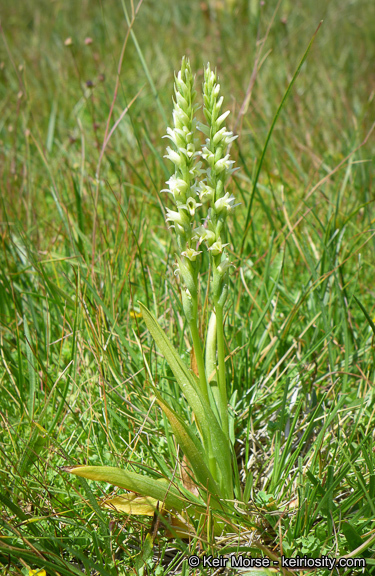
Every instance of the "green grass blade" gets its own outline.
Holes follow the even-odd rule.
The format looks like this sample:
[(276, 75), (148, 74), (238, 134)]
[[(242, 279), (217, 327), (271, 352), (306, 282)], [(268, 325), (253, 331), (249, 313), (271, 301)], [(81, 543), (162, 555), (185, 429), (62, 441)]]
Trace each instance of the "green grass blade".
[(28, 363), (29, 381), (28, 409), (29, 417), (32, 421), (34, 417), (35, 399), (35, 373), (34, 356), (33, 351), (31, 345), (31, 338), (29, 329), (27, 321), (25, 315), (23, 321), (24, 326), (24, 330), (26, 342), (26, 354)]
[(274, 117), (266, 138), (261, 157), (258, 164), (253, 185), (244, 228), (245, 232), (242, 241), (240, 254), (242, 254), (246, 237), (248, 230), (248, 224), (249, 224), (253, 201), (263, 163), (267, 149), (269, 143), (275, 126), (281, 112), (295, 82), (306, 59), (322, 23), (320, 23), (308, 45), (308, 46), (291, 80)]
[(359, 300), (354, 294), (353, 297), (361, 309), (367, 320), (371, 329), (375, 336), (375, 325), (371, 317), (368, 313), (365, 308)]

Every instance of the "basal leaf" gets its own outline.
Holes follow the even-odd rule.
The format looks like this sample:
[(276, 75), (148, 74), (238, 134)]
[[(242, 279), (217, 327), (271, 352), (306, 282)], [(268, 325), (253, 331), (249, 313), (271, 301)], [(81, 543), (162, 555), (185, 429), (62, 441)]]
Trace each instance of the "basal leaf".
[[(150, 497), (163, 503), (167, 509), (175, 509), (181, 512), (189, 505), (189, 501), (167, 480), (163, 478), (156, 479), (133, 472), (114, 467), (104, 466), (83, 466), (69, 466), (61, 468), (65, 471), (91, 480), (107, 482), (145, 497)], [(195, 505), (199, 505), (199, 501), (192, 495), (191, 502)]]
[(149, 497), (137, 496), (134, 494), (126, 494), (109, 499), (102, 503), (107, 508), (120, 512), (133, 515), (153, 516), (157, 508), (158, 500)]
[(195, 435), (190, 431), (188, 427), (176, 413), (157, 395), (157, 401), (166, 415), (171, 425), (174, 434), (178, 443), (181, 447), (191, 466), (195, 475), (196, 481), (209, 491), (214, 496), (220, 497), (220, 491), (207, 466), (208, 457), (203, 448), (199, 443)]
[(146, 307), (141, 303), (139, 303), (146, 324), (158, 347), (163, 354), (173, 372), (180, 387), (194, 413), (199, 429), (202, 433), (206, 448), (210, 447), (217, 466), (217, 473), (220, 480), (219, 484), (223, 493), (232, 498), (232, 482), (231, 455), (229, 443), (222, 430), (209, 404), (204, 398), (199, 395), (195, 377), (188, 369), (181, 359), (166, 335), (156, 320)]

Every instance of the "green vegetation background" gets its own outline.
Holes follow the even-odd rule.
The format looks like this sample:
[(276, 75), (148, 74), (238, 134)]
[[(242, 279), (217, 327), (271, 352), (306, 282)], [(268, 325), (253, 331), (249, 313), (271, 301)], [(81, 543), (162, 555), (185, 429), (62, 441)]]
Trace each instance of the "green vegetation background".
[[(0, 559), (5, 574), (28, 574), (28, 568), (45, 568), (48, 574), (164, 574), (175, 570), (187, 574), (187, 565), (177, 554), (168, 569), (169, 548), (174, 547), (186, 554), (197, 549), (198, 543), (169, 542), (161, 535), (144, 566), (141, 549), (152, 520), (122, 517), (101, 509), (95, 501), (113, 490), (65, 475), (58, 467), (76, 463), (124, 465), (132, 461), (170, 476), (176, 463), (167, 456), (175, 450), (166, 422), (154, 405), (142, 353), (148, 356), (155, 380), (165, 393), (178, 392), (171, 373), (155, 351), (139, 314), (138, 299), (152, 309), (189, 364), (191, 347), (184, 337), (177, 282), (173, 274), (174, 240), (164, 222), (163, 205), (169, 201), (161, 191), (172, 167), (163, 160), (166, 126), (171, 121), (173, 73), (186, 53), (200, 85), (205, 62), (217, 67), (226, 105), (232, 111), (228, 125), (241, 135), (231, 149), (240, 169), (230, 187), (241, 203), (232, 220), (233, 276), (226, 325), (228, 351), (236, 351), (227, 362), (240, 476), (249, 501), (249, 526), (256, 522), (259, 541), (285, 553), (346, 555), (366, 544), (367, 573), (371, 575), (375, 524), (374, 423), (374, 240), (373, 135), (375, 84), (375, 3), (369, 0), (235, 2), (144, 1), (137, 9), (127, 0), (38, 1), (25, 3), (18, 0), (2, 6), (0, 52), (0, 242), (0, 476), (1, 480)], [(324, 20), (298, 78), (278, 118), (262, 164), (257, 187), (253, 183), (273, 118), (320, 20)], [(128, 106), (101, 155), (105, 137)]]

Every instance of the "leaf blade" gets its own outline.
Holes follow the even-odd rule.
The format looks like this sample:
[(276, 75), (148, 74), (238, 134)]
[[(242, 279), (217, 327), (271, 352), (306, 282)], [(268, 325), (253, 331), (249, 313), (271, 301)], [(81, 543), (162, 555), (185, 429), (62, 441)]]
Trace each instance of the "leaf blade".
[(127, 494), (123, 495), (117, 496), (103, 502), (103, 506), (112, 510), (125, 513), (131, 515), (153, 516), (157, 508), (158, 500), (149, 497), (139, 496), (138, 497), (134, 494)]
[(220, 491), (206, 463), (207, 459), (207, 455), (204, 450), (195, 439), (186, 425), (178, 415), (157, 395), (157, 401), (169, 420), (171, 426), (178, 443), (181, 447), (191, 466), (198, 482), (213, 495), (220, 496)]
[(94, 466), (78, 465), (62, 467), (62, 470), (90, 480), (107, 482), (145, 497), (150, 497), (163, 502), (167, 508), (174, 508), (182, 513), (188, 502), (184, 497), (170, 482), (163, 478), (157, 479), (115, 467), (107, 466)]
[(194, 375), (191, 373), (183, 362), (157, 321), (148, 309), (140, 301), (139, 303), (143, 317), (147, 327), (160, 350), (170, 366), (182, 391), (193, 411), (199, 427), (204, 439), (205, 447), (212, 447), (212, 454), (216, 462), (217, 467), (217, 471), (220, 477), (220, 483), (221, 492), (229, 498), (233, 498), (233, 485), (231, 465), (231, 452), (229, 443), (218, 422), (208, 402), (202, 397), (200, 397)]

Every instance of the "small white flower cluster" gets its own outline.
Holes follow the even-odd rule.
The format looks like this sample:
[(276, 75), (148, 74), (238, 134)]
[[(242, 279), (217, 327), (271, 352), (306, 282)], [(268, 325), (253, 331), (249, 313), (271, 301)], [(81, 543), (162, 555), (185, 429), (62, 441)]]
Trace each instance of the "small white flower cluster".
[(172, 141), (176, 149), (171, 149), (168, 145), (166, 158), (172, 161), (175, 166), (175, 174), (167, 181), (168, 189), (164, 190), (172, 194), (178, 211), (167, 209), (167, 220), (175, 229), (179, 243), (179, 247), (183, 250), (186, 246), (184, 255), (193, 261), (196, 259), (192, 244), (192, 226), (196, 210), (203, 204), (197, 202), (196, 180), (201, 174), (200, 163), (196, 161), (200, 153), (196, 151), (195, 141), (196, 121), (194, 116), (198, 106), (194, 103), (196, 96), (194, 88), (194, 80), (189, 61), (183, 57), (181, 69), (175, 79), (175, 95), (173, 115), (174, 129), (168, 127), (166, 137)]
[[(166, 137), (172, 141), (175, 149), (168, 147), (166, 156), (175, 166), (175, 173), (167, 182), (168, 187), (165, 191), (172, 194), (177, 210), (167, 209), (167, 220), (175, 229), (182, 259), (178, 258), (180, 272), (183, 278), (189, 298), (197, 293), (197, 281), (198, 267), (197, 258), (202, 252), (196, 249), (204, 241), (213, 259), (214, 286), (220, 291), (222, 287), (222, 279), (231, 264), (225, 254), (226, 241), (226, 218), (236, 205), (234, 196), (225, 191), (225, 186), (233, 171), (233, 163), (225, 149), (236, 137), (223, 125), (230, 111), (220, 113), (224, 97), (219, 97), (220, 89), (215, 72), (211, 71), (209, 64), (205, 70), (205, 80), (203, 89), (204, 101), (204, 112), (208, 125), (197, 123), (194, 116), (198, 106), (195, 103), (196, 93), (194, 89), (194, 80), (188, 59), (183, 58), (180, 72), (175, 78), (175, 95), (173, 115), (174, 129), (168, 128)], [(207, 203), (210, 205), (205, 224), (194, 228), (195, 216), (198, 209)], [(205, 145), (200, 152), (196, 150), (196, 127), (207, 137)], [(202, 163), (197, 160), (199, 156), (205, 161), (206, 169), (202, 170)]]
[(233, 167), (234, 161), (230, 160), (229, 154), (225, 154), (227, 146), (237, 138), (223, 124), (230, 111), (221, 113), (223, 97), (219, 97), (220, 89), (215, 72), (211, 70), (209, 63), (205, 70), (205, 79), (203, 88), (204, 100), (204, 113), (208, 126), (199, 124), (198, 128), (207, 136), (206, 143), (202, 150), (202, 157), (206, 162), (206, 178), (200, 182), (199, 191), (199, 197), (202, 203), (209, 200), (210, 204), (206, 228), (201, 227), (195, 230), (200, 244), (204, 241), (213, 257), (214, 290), (218, 298), (223, 290), (223, 282), (224, 276), (231, 264), (225, 253), (227, 228), (226, 223), (227, 216), (236, 206), (234, 196), (225, 191), (225, 186), (229, 178), (235, 170)]
[(166, 219), (175, 230), (180, 254), (176, 272), (180, 274), (184, 282), (185, 288), (182, 294), (183, 307), (189, 323), (197, 323), (197, 315), (198, 273), (199, 269), (197, 258), (202, 252), (195, 249), (197, 244), (194, 238), (194, 231), (195, 212), (203, 205), (199, 201), (197, 187), (197, 179), (202, 175), (201, 164), (197, 159), (200, 154), (196, 149), (196, 126), (195, 113), (198, 107), (195, 103), (196, 93), (194, 89), (194, 80), (189, 61), (183, 57), (181, 69), (175, 79), (175, 96), (173, 114), (173, 129), (168, 127), (166, 137), (172, 141), (175, 150), (168, 146), (166, 156), (175, 166), (175, 172), (167, 182), (168, 187), (165, 191), (170, 193), (174, 199), (176, 210), (166, 209), (167, 215)]

